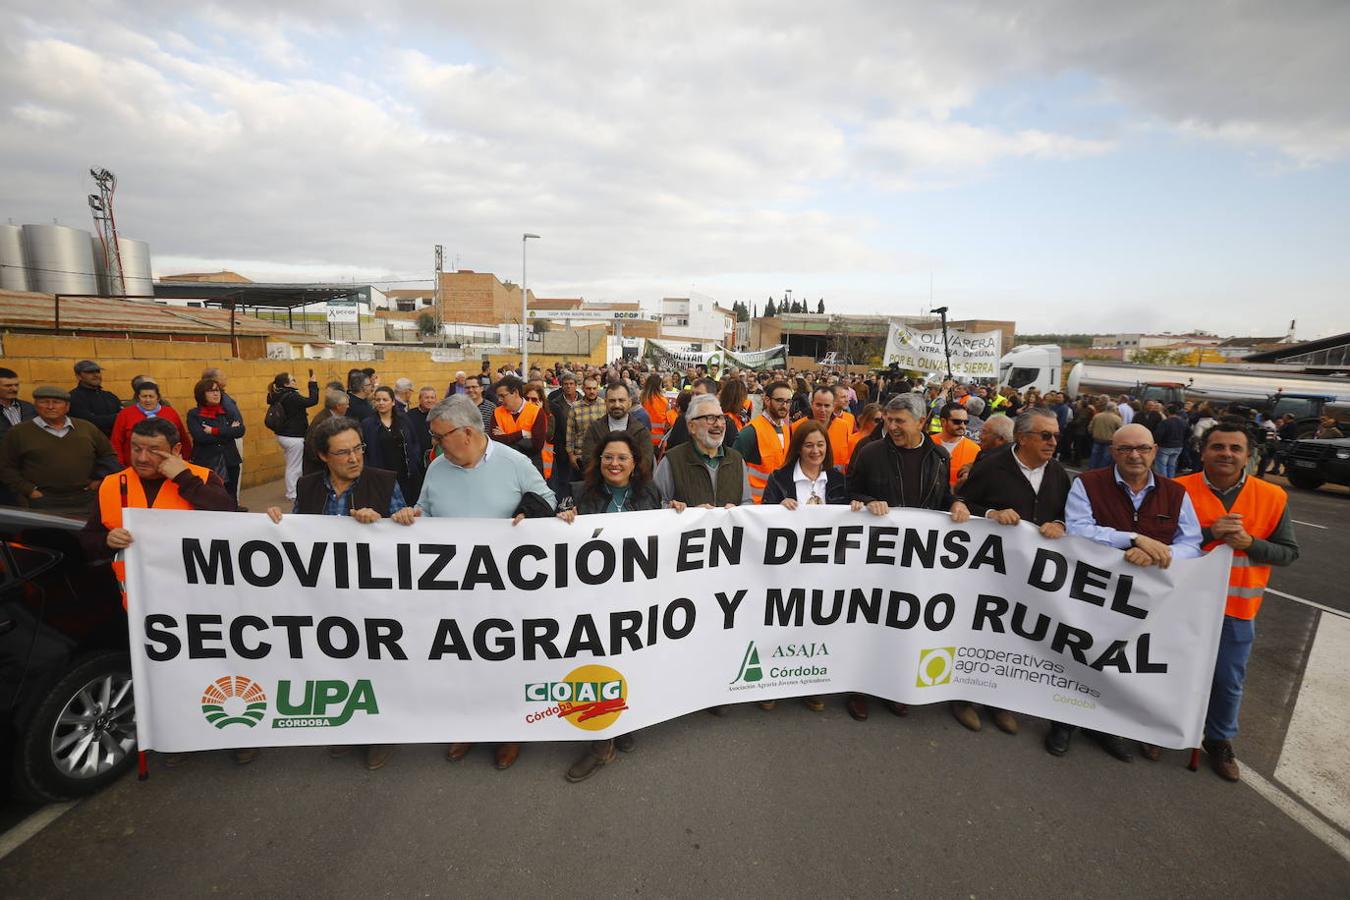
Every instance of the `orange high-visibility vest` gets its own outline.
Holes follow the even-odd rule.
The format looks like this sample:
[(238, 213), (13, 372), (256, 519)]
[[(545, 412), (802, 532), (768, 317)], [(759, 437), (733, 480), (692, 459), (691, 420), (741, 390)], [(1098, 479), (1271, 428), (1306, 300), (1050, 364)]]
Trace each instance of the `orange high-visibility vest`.
[(752, 420), (749, 424), (756, 432), (760, 463), (756, 464), (746, 461), (747, 475), (753, 501), (757, 504), (761, 503), (769, 475), (783, 465), (787, 452), (787, 445), (789, 441), (790, 425), (781, 431), (764, 416), (760, 415)]
[[(1272, 534), (1283, 516), (1287, 505), (1287, 496), (1283, 489), (1254, 477), (1248, 476), (1231, 509), (1225, 510), (1222, 503), (1205, 482), (1202, 471), (1175, 479), (1185, 488), (1190, 497), (1202, 528), (1210, 527), (1220, 517), (1229, 513), (1242, 514), (1243, 528), (1255, 538), (1266, 539)], [(1272, 566), (1251, 563), (1247, 552), (1234, 549), (1225, 615), (1240, 619), (1254, 619), (1259, 610), (1265, 589), (1270, 579)], [(1205, 543), (1203, 550), (1208, 551), (1222, 544), (1219, 539)]]
[(828, 435), (835, 469), (843, 473), (847, 468), (849, 457), (849, 439), (854, 432), (853, 425), (854, 417), (847, 412), (834, 418), (828, 428)]
[(537, 416), (540, 414), (541, 406), (526, 401), (517, 416), (513, 416), (504, 405), (498, 405), (494, 411), (494, 418), (498, 426), (507, 434), (511, 434), (519, 432), (530, 432)]
[(543, 475), (546, 481), (552, 478), (554, 459), (554, 446), (551, 440), (545, 443), (541, 456)]
[(650, 430), (654, 447), (659, 447), (669, 425), (673, 424), (673, 420), (667, 420), (671, 405), (662, 394), (658, 393), (649, 400), (643, 403), (643, 408), (647, 411), (651, 424)]
[[(950, 454), (949, 484), (954, 488), (958, 479), (960, 470), (966, 465), (974, 462), (980, 451), (979, 444), (968, 438), (963, 437), (956, 447)], [(942, 444), (941, 433), (931, 435), (934, 443)]]
[(735, 424), (738, 431), (747, 426), (743, 415), (735, 413), (727, 413)]
[(860, 430), (855, 432), (849, 436), (847, 446), (847, 461), (852, 459), (857, 447), (859, 443), (870, 435), (874, 429), (881, 426), (874, 425), (873, 429), (865, 431)]
[[(98, 494), (100, 521), (109, 531), (122, 527), (122, 508), (145, 508), (190, 510), (194, 508), (179, 492), (176, 484), (170, 479), (165, 479), (156, 496), (153, 504), (148, 506), (143, 484), (133, 468), (129, 467), (120, 472), (106, 476), (100, 484)], [(111, 565), (121, 590), (124, 608), (126, 604), (125, 582), (126, 571), (120, 552)], [(207, 469), (187, 462), (187, 468), (204, 482), (208, 481), (211, 471)], [(122, 495), (122, 486), (124, 479), (126, 486), (125, 501)]]

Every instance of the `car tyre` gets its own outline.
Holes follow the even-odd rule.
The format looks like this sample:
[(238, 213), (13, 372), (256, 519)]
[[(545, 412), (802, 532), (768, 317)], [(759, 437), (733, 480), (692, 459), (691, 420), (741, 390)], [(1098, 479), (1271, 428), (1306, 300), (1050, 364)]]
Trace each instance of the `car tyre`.
[(1316, 475), (1292, 470), (1288, 472), (1288, 478), (1291, 484), (1296, 487), (1307, 490), (1315, 490), (1324, 484), (1324, 479)]
[(14, 786), (19, 794), (35, 800), (58, 800), (91, 794), (119, 778), (137, 762), (134, 695), (131, 689), (131, 665), (126, 652), (102, 652), (78, 663), (48, 691), (18, 741), (14, 758)]

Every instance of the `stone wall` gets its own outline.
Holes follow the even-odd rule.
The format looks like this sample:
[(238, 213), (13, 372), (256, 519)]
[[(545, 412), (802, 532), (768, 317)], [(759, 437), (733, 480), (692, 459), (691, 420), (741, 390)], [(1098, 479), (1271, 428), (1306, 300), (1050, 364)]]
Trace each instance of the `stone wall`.
[[(311, 368), (321, 388), (329, 380), (345, 381), (348, 368), (374, 366), (383, 384), (392, 385), (398, 377), (409, 377), (417, 388), (428, 384), (443, 392), (458, 369), (477, 373), (482, 361), (433, 363), (427, 350), (385, 350), (384, 359), (370, 362), (330, 359), (294, 360), (244, 359), (230, 358), (228, 344), (173, 341), (112, 339), (14, 333), (4, 333), (0, 366), (16, 371), (21, 381), (20, 397), (31, 400), (32, 389), (39, 384), (55, 384), (68, 389), (74, 386), (73, 363), (82, 359), (95, 359), (103, 368), (103, 386), (125, 400), (130, 399), (132, 376), (153, 375), (165, 399), (183, 415), (194, 406), (193, 388), (205, 367), (218, 366), (225, 372), (228, 393), (237, 401), (245, 419), (243, 486), (247, 487), (280, 479), (284, 473), (284, 458), (274, 434), (263, 426), (267, 388), (276, 374), (289, 370), (303, 385)], [(531, 363), (549, 367), (556, 361), (604, 364), (605, 344), (601, 340), (588, 356), (531, 355)], [(495, 356), (489, 359), (492, 369), (519, 361), (513, 357)]]

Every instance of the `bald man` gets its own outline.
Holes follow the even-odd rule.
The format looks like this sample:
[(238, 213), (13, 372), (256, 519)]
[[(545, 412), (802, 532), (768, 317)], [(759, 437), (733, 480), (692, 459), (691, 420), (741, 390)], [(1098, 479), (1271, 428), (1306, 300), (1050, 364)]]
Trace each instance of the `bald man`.
[[(1068, 496), (1065, 515), (1068, 534), (1089, 539), (1122, 550), (1124, 560), (1134, 565), (1168, 567), (1173, 559), (1197, 558), (1202, 555), (1202, 533), (1197, 514), (1184, 487), (1174, 480), (1155, 474), (1151, 468), (1158, 451), (1151, 432), (1142, 425), (1130, 424), (1115, 430), (1109, 448), (1114, 465), (1086, 471), (1073, 483)], [(1061, 723), (1054, 723), (1046, 739), (1046, 750), (1057, 757), (1068, 752), (1073, 727)], [(1120, 737), (1098, 733), (1093, 736), (1106, 752), (1122, 762), (1131, 762), (1134, 754)], [(1159, 759), (1160, 749), (1146, 744), (1140, 750), (1149, 760)]]

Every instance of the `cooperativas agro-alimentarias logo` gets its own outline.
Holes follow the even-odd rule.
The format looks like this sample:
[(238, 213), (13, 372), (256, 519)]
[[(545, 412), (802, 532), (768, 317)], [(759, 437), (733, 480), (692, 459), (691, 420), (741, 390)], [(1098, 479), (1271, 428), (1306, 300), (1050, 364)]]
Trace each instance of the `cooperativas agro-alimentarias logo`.
[(940, 647), (921, 650), (919, 654), (916, 681), (916, 686), (924, 687), (945, 685), (951, 681), (954, 669), (955, 647)]
[(267, 698), (260, 684), (244, 676), (231, 675), (220, 677), (206, 687), (201, 700), (201, 710), (207, 721), (218, 729), (234, 724), (241, 724), (250, 727), (256, 726), (264, 717), (267, 707)]

